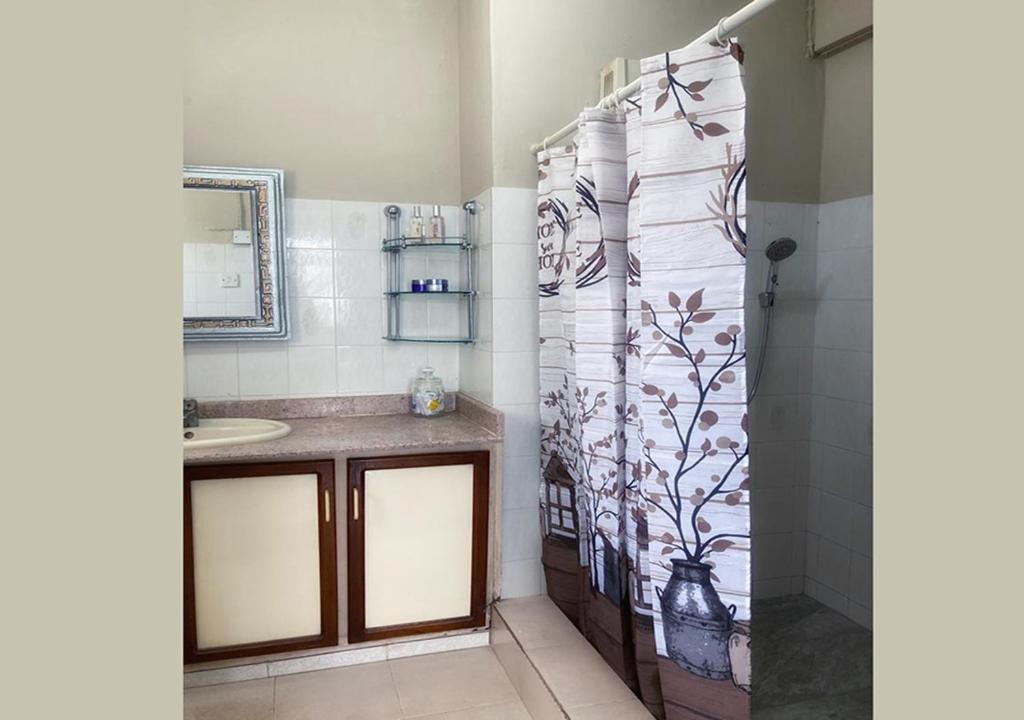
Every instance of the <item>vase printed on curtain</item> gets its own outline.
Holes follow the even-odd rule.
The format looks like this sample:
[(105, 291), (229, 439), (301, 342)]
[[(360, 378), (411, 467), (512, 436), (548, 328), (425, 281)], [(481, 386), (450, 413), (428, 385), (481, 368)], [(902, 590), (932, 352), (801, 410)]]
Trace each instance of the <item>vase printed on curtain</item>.
[[(750, 681), (749, 626), (750, 554), (743, 310), (745, 251), (745, 105), (738, 45), (702, 43), (642, 61), (642, 91), (619, 110), (585, 110), (576, 142), (540, 156), (538, 241), (540, 264), (542, 461), (544, 465), (545, 568), (550, 594), (657, 717), (748, 718)], [(574, 504), (570, 533), (561, 523), (567, 502)]]

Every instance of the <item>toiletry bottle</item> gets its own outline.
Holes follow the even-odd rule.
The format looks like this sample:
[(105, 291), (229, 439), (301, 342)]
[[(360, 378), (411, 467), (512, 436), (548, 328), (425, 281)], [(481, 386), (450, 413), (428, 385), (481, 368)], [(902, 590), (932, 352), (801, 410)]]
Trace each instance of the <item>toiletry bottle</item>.
[(414, 206), (413, 214), (409, 221), (407, 233), (407, 238), (415, 240), (422, 240), (425, 233), (425, 223), (420, 211), (420, 206)]
[(430, 219), (430, 237), (433, 241), (438, 243), (442, 242), (445, 235), (445, 226), (444, 219), (441, 215), (441, 210), (440, 205), (433, 205), (433, 213)]

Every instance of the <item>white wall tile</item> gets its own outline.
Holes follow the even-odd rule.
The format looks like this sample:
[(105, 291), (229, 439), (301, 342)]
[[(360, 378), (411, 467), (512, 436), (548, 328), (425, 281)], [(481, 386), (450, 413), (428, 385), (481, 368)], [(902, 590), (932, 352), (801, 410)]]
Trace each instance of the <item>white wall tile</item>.
[(239, 393), (238, 374), (238, 344), (233, 342), (225, 342), (199, 343), (191, 342), (185, 344), (185, 360), (188, 376), (188, 388), (191, 396), (200, 399), (237, 398)]
[(336, 350), (338, 394), (343, 395), (375, 394), (384, 392), (382, 357), (382, 348), (378, 345), (371, 346), (338, 346)]
[(539, 447), (541, 430), (539, 408), (539, 401), (520, 404), (507, 404), (499, 405), (498, 409), (504, 413), (505, 421), (505, 442), (504, 451), (507, 456), (517, 457), (522, 456), (533, 456)]
[(383, 310), (381, 298), (375, 299), (339, 299), (335, 301), (335, 314), (337, 325), (337, 345), (378, 345), (382, 343)]
[(507, 599), (541, 594), (542, 584), (542, 567), (539, 559), (503, 562), (502, 569), (501, 597)]
[(541, 554), (541, 546), (539, 516), (538, 507), (515, 509), (504, 509), (502, 515), (502, 558), (504, 563), (518, 560), (539, 559)]
[(406, 343), (388, 343), (382, 347), (383, 366), (384, 374), (383, 378), (384, 392), (391, 393), (403, 393), (410, 392), (412, 382), (421, 368), (429, 365), (428, 350), (425, 345)]
[(803, 555), (796, 556), (797, 543), (804, 543), (802, 534), (791, 533), (760, 534), (751, 545), (753, 561), (753, 578), (758, 581), (776, 577), (788, 577), (797, 573), (803, 566)]
[(493, 272), (493, 298), (509, 298), (532, 299), (536, 302), (537, 292), (537, 251), (535, 245), (509, 245), (495, 244), (491, 250), (493, 267), (501, 272)]
[(797, 442), (756, 442), (756, 430), (752, 428), (750, 454), (750, 471), (753, 485), (758, 488), (788, 487), (800, 484), (804, 475), (797, 470), (802, 449)]
[(851, 198), (822, 205), (819, 210), (819, 223), (818, 242), (820, 251), (867, 247), (871, 245), (872, 239), (871, 225), (872, 221), (872, 197)]
[(434, 369), (437, 376), (441, 378), (446, 391), (460, 387), (460, 357), (459, 346), (454, 344), (446, 345), (439, 344), (427, 346), (427, 361)]
[(752, 533), (756, 536), (761, 534), (787, 532), (792, 531), (794, 523), (793, 519), (795, 488), (791, 487), (772, 488), (753, 485), (750, 498)]
[(752, 583), (752, 597), (755, 599), (761, 599), (784, 596), (791, 594), (792, 583), (790, 577), (781, 577), (754, 581)]
[(301, 248), (332, 249), (331, 206), (330, 200), (285, 199), (285, 207), (286, 243), (288, 247)]
[(851, 553), (849, 549), (831, 541), (825, 538), (821, 538), (818, 551), (817, 568), (815, 579), (823, 585), (828, 587), (837, 592), (845, 595), (848, 589), (849, 574), (851, 558)]
[(493, 404), (492, 373), (492, 352), (472, 345), (462, 349), (460, 353), (460, 389), (472, 397), (489, 404)]
[(384, 234), (386, 220), (382, 209), (389, 203), (336, 201), (331, 203), (334, 243), (334, 247), (339, 250), (379, 250)]
[(816, 347), (868, 351), (872, 350), (872, 301), (863, 301), (821, 300), (817, 306), (817, 311), (814, 321)]
[(286, 264), (288, 279), (288, 294), (293, 297), (334, 298), (334, 263), (332, 251), (300, 248), (292, 248), (287, 251)]
[(872, 559), (854, 552), (851, 556), (849, 587), (848, 595), (851, 601), (868, 608), (872, 608)]
[(824, 491), (821, 496), (821, 533), (824, 538), (846, 548), (850, 548), (850, 543), (852, 520), (853, 503), (839, 496)]
[(860, 403), (813, 395), (812, 406), (812, 415), (814, 419), (811, 428), (811, 440), (865, 454), (871, 453), (872, 406)]
[(294, 396), (314, 396), (335, 394), (337, 389), (336, 374), (336, 356), (335, 347), (307, 347), (292, 345), (289, 349), (289, 395)]
[(493, 400), (496, 405), (519, 404), (527, 403), (539, 398), (538, 356), (536, 351), (528, 352), (495, 352), (493, 360)]
[(872, 508), (857, 504), (851, 502), (851, 533), (849, 546), (852, 550), (868, 557), (873, 556), (873, 542), (872, 537), (873, 525)]
[(873, 377), (872, 354), (868, 352), (825, 348), (815, 348), (813, 355), (813, 376), (812, 393), (819, 395), (864, 403), (872, 403), (872, 383)]
[(335, 300), (328, 298), (293, 298), (290, 303), (290, 318), (292, 330), (292, 336), (290, 342), (291, 346), (335, 346)]
[(817, 272), (816, 289), (817, 297), (824, 299), (845, 300), (871, 300), (873, 291), (872, 268), (873, 251), (870, 247), (824, 252), (819, 253), (817, 259)]
[(819, 582), (816, 597), (817, 600), (828, 607), (842, 614), (847, 614), (849, 601), (843, 592), (837, 591), (824, 584)]
[(515, 351), (533, 351), (537, 348), (539, 335), (538, 318), (538, 300), (534, 298), (518, 299), (494, 298), (493, 303), (493, 326), (494, 332), (493, 347), (496, 352)]
[(239, 394), (242, 398), (253, 397), (286, 397), (288, 393), (288, 346), (286, 342), (269, 342), (265, 343), (239, 343), (238, 351)]
[(538, 506), (541, 480), (540, 465), (540, 454), (538, 445), (531, 453), (522, 455), (512, 456), (505, 454), (503, 460), (503, 509), (508, 510), (526, 508), (536, 511)]
[(379, 250), (339, 250), (334, 253), (334, 269), (337, 298), (380, 298), (384, 289), (381, 284), (383, 255)]

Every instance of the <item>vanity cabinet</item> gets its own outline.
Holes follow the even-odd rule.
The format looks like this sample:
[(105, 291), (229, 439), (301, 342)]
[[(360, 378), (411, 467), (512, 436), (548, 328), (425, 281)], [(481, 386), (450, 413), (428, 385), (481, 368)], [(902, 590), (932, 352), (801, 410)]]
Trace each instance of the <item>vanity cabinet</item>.
[(338, 594), (334, 497), (334, 461), (315, 461), (254, 463), (184, 467), (184, 660), (188, 663), (336, 645), (338, 640)]
[(350, 643), (415, 634), (485, 626), (489, 491), (489, 452), (483, 451), (348, 459), (348, 634)]

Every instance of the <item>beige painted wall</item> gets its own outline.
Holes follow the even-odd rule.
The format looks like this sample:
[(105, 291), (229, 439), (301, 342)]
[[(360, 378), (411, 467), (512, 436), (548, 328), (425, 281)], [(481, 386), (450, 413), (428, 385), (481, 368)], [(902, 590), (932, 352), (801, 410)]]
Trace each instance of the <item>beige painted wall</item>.
[(825, 202), (872, 194), (872, 41), (868, 40), (825, 60), (825, 92), (820, 183), (820, 201)]
[(459, 80), (460, 164), (462, 199), (469, 199), (494, 185), (492, 146), (492, 116), (491, 47), (490, 8), (489, 0), (459, 0), (458, 16), (459, 28)]
[(184, 155), (185, 163), (284, 168), (286, 193), (290, 197), (453, 204), (460, 202), (457, 0), (288, 0), (185, 0)]
[[(572, 0), (490, 0), (493, 97), (493, 183), (499, 186), (534, 187), (537, 169), (527, 147), (571, 120), (583, 107), (598, 100), (598, 70), (614, 57), (623, 56), (633, 60), (682, 46), (715, 24), (719, 18), (746, 4), (746, 0)], [(804, 58), (806, 18), (804, 0), (783, 0), (738, 33), (747, 55), (749, 194), (755, 200), (817, 201), (820, 160), (822, 67)], [(467, 163), (487, 164), (485, 158), (464, 159), (463, 195), (470, 196), (482, 189), (465, 169)]]

